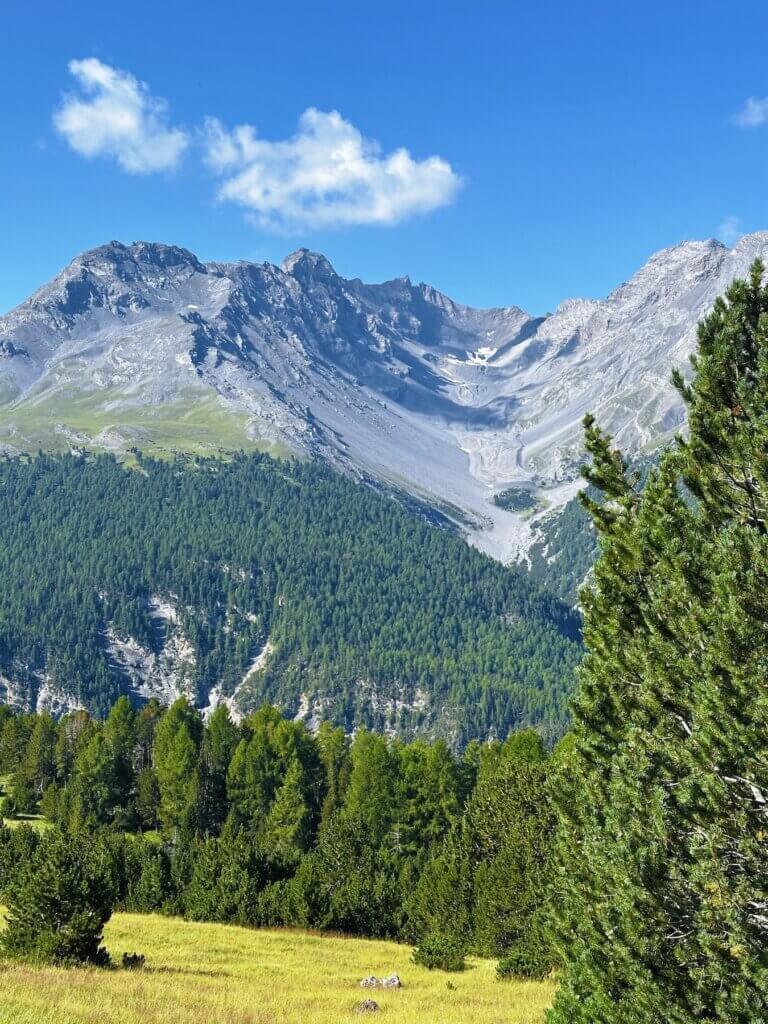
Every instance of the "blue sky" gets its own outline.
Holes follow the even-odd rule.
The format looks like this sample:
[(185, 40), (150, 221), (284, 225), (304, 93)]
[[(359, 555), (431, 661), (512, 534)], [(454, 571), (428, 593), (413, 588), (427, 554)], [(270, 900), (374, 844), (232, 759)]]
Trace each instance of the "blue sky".
[(482, 2), (294, 3), (135, 1), (128, 6), (77, 0), (67, 4), (49, 2), (8, 5), (0, 39), (0, 247), (0, 311), (10, 308), (82, 250), (113, 238), (162, 240), (186, 246), (204, 259), (278, 260), (301, 244), (325, 252), (341, 274), (377, 281), (407, 273), (473, 305), (518, 304), (537, 314), (548, 310), (566, 295), (603, 295), (637, 268), (652, 251), (686, 238), (721, 236), (768, 228), (768, 4), (755, 2), (559, 2), (546, 4)]

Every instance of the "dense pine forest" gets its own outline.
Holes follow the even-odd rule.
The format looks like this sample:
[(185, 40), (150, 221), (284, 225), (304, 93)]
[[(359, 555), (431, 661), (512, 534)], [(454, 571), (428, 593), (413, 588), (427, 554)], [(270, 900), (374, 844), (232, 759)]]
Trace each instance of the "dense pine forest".
[[(580, 645), (578, 619), (569, 609), (536, 587), (521, 572), (498, 565), (454, 536), (404, 511), (398, 502), (317, 465), (241, 455), (228, 462), (140, 460), (129, 470), (109, 456), (39, 456), (0, 463), (0, 668), (8, 702), (34, 708), (41, 691), (65, 706), (82, 706), (103, 717), (120, 694), (141, 688), (121, 661), (120, 652), (130, 642), (146, 663), (161, 661), (172, 630), (183, 657), (167, 669), (178, 692), (202, 708), (214, 687), (221, 696), (235, 695), (242, 710), (256, 708), (266, 699), (296, 714), (303, 699), (307, 712), (350, 729), (358, 724), (408, 735), (420, 731), (445, 736), (457, 748), (476, 736), (505, 735), (511, 726), (536, 725), (549, 742), (563, 733)], [(248, 675), (249, 667), (268, 641), (270, 654), (262, 671)], [(152, 601), (172, 609), (161, 620)]]
[[(0, 829), (0, 897), (20, 909), (5, 938), (7, 953), (28, 940), (24, 912), (36, 913), (37, 900), (69, 899), (68, 889), (97, 891), (106, 916), (114, 908), (184, 915), (191, 919), (257, 925), (303, 925), (368, 936), (394, 937), (423, 943), (441, 963), (458, 962), (470, 951), (505, 958), (501, 970), (546, 973), (551, 956), (542, 931), (554, 822), (546, 784), (557, 763), (532, 729), (512, 734), (504, 743), (470, 743), (458, 760), (443, 741), (402, 743), (362, 730), (351, 741), (342, 730), (323, 723), (316, 736), (267, 705), (236, 726), (221, 706), (207, 722), (182, 697), (165, 711), (153, 700), (137, 712), (123, 696), (102, 723), (79, 711), (56, 722), (47, 715), (17, 714), (0, 707), (0, 771), (5, 779), (4, 815), (42, 814), (53, 829), (41, 833), (25, 825)], [(48, 938), (61, 956), (73, 954), (70, 932)], [(98, 960), (97, 946), (87, 956)]]

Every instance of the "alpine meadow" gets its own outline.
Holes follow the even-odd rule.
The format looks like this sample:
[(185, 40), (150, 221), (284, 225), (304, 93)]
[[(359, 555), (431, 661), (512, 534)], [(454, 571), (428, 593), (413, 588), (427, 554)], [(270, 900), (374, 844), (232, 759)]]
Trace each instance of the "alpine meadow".
[(128, 16), (93, 0), (74, 0), (65, 11), (18, 6), (7, 14), (0, 111), (0, 592), (0, 1024), (332, 1024), (369, 1019), (411, 1024), (768, 1024), (768, 261), (764, 4), (693, 3), (482, 5), (229, 4), (221, 11), (136, 0)]

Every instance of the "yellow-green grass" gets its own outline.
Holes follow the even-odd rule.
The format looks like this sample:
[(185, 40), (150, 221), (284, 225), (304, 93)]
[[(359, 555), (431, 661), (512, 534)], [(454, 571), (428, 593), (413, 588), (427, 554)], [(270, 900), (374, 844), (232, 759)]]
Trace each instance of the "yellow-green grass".
[(50, 827), (50, 823), (41, 815), (22, 815), (18, 817), (10, 818), (3, 818), (1, 813), (3, 804), (2, 797), (8, 794), (10, 788), (12, 775), (0, 775), (0, 820), (10, 828), (15, 828), (23, 824), (27, 824), (38, 831), (42, 831)]
[[(473, 960), (462, 974), (428, 971), (410, 963), (410, 948), (389, 942), (333, 937), (287, 930), (254, 930), (222, 925), (192, 923), (156, 916), (116, 914), (105, 929), (105, 943), (118, 964), (124, 952), (141, 952), (147, 957), (144, 970), (40, 968), (0, 963), (0, 1024), (215, 1024), (345, 1024), (362, 1019), (354, 1008), (363, 998), (374, 998), (383, 1011), (372, 1019), (401, 1024), (539, 1024), (555, 990), (552, 983), (497, 982), (494, 962)], [(382, 975), (397, 972), (405, 985), (402, 989), (370, 992), (359, 987), (360, 980), (368, 974)]]
[(261, 450), (277, 455), (287, 454), (283, 445), (251, 437), (251, 419), (247, 414), (228, 407), (214, 395), (201, 389), (187, 392), (175, 400), (151, 404), (131, 403), (118, 390), (108, 389), (78, 393), (68, 393), (63, 390), (43, 393), (20, 402), (0, 405), (0, 440), (21, 450), (34, 451), (41, 447), (48, 450), (69, 450), (73, 445), (97, 449), (109, 448), (113, 446), (136, 447), (149, 454), (159, 455), (176, 453), (210, 455), (240, 450), (252, 451)]
[(41, 832), (51, 827), (50, 823), (42, 815), (23, 815), (13, 818), (4, 818), (2, 823), (12, 829), (17, 828), (23, 825), (28, 825), (37, 831)]
[[(18, 828), (26, 824), (38, 832), (43, 832), (53, 827), (53, 823), (40, 814), (29, 814), (25, 815), (19, 815), (12, 818), (1, 818), (3, 824), (11, 829)], [(140, 834), (146, 842), (156, 847), (162, 845), (162, 835), (158, 832), (145, 832)], [(129, 832), (125, 832), (127, 836), (137, 835), (137, 833)]]

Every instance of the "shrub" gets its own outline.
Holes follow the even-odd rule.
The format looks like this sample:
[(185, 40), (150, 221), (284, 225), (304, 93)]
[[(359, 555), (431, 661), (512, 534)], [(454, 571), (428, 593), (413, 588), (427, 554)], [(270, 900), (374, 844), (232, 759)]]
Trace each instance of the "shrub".
[(548, 976), (552, 969), (551, 955), (543, 945), (520, 942), (510, 949), (498, 963), (496, 972), (498, 980), (513, 980), (517, 979), (540, 980)]
[(145, 957), (143, 954), (135, 953), (124, 953), (122, 957), (122, 967), (127, 970), (141, 970), (145, 965)]
[(423, 938), (413, 952), (412, 961), (431, 970), (436, 969), (453, 972), (463, 971), (465, 964), (466, 949), (463, 943), (454, 936), (443, 933), (433, 933)]

